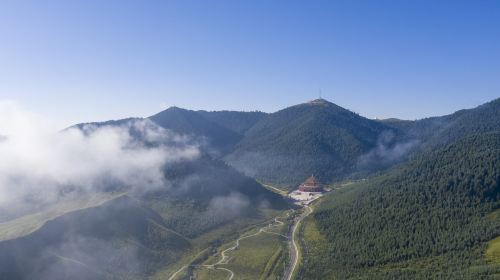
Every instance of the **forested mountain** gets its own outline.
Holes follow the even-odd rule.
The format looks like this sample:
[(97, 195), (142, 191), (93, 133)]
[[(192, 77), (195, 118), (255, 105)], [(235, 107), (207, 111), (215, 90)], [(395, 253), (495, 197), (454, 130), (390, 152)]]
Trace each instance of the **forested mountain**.
[[(262, 112), (216, 111), (196, 111), (184, 109), (176, 107), (172, 107), (147, 118), (156, 124), (164, 128), (183, 136), (188, 136), (202, 144), (206, 152), (217, 150), (219, 156), (231, 151), (234, 146), (242, 139), (246, 131), (267, 114)], [(112, 120), (101, 122), (82, 123), (74, 126), (80, 129), (87, 127), (120, 126), (135, 121), (146, 120), (143, 118), (125, 118), (127, 119)], [(131, 133), (137, 134), (137, 132), (131, 131)]]
[(359, 184), (351, 188), (334, 192), (319, 207), (309, 223), (306, 232), (317, 234), (306, 234), (307, 268), (302, 271), (303, 279), (375, 279), (480, 279), (500, 272), (500, 266), (485, 261), (484, 252), (488, 241), (500, 235), (500, 221), (495, 213), (500, 208), (500, 131), (469, 136), (434, 151), (423, 154), (400, 166), (382, 175)]
[[(258, 112), (214, 111), (195, 111), (172, 107), (148, 118), (158, 125), (182, 135), (191, 136), (209, 153), (217, 157), (223, 157), (226, 162), (248, 175), (264, 182), (292, 187), (313, 173), (323, 182), (327, 183), (339, 181), (346, 178), (365, 177), (374, 172), (382, 170), (406, 159), (415, 152), (431, 150), (471, 134), (489, 131), (500, 128), (500, 98), (473, 109), (461, 110), (449, 115), (412, 121), (394, 119), (380, 120), (370, 120), (325, 100), (320, 99), (286, 108), (271, 114)], [(93, 124), (102, 125), (120, 125), (135, 118)]]
[(195, 111), (207, 119), (216, 123), (224, 127), (242, 135), (256, 123), (268, 114), (261, 112), (257, 111), (251, 112), (227, 111)]
[[(292, 186), (314, 173), (322, 182), (329, 182), (343, 178), (356, 170), (359, 158), (376, 147), (383, 133), (390, 135), (397, 134), (397, 130), (375, 121), (367, 119), (322, 99), (290, 107), (264, 117), (246, 132), (245, 136), (237, 146), (234, 152), (226, 157), (227, 161), (238, 169), (265, 182), (284, 184)], [(390, 139), (387, 144), (392, 144)]]
[(221, 111), (217, 112), (194, 111), (173, 107), (146, 119), (134, 118), (75, 126), (87, 135), (102, 127), (124, 127), (133, 140), (123, 149), (130, 149), (137, 145), (147, 147), (190, 147), (196, 149), (196, 157), (179, 158), (171, 162), (160, 173), (167, 184), (148, 190), (148, 181), (142, 186), (118, 186), (112, 181), (103, 180), (105, 187), (80, 192), (72, 186), (66, 186), (57, 194), (63, 197), (52, 204), (37, 205), (18, 215), (0, 214), (0, 275), (12, 278), (67, 279), (77, 275), (83, 279), (145, 278), (171, 265), (187, 254), (220, 245), (221, 239), (250, 224), (266, 220), (270, 212), (275, 213), (290, 207), (282, 197), (265, 189), (255, 179), (268, 183), (276, 183), (291, 188), (312, 174), (325, 184), (346, 179), (377, 175), (347, 188), (330, 193), (306, 223), (304, 248), (306, 269), (300, 272), (303, 279), (355, 278), (401, 279), (463, 278), (470, 279), (489, 276), (500, 271), (497, 265), (484, 259), (484, 251), (488, 241), (500, 235), (500, 168), (500, 98), (470, 110), (462, 110), (450, 115), (414, 121), (392, 119), (380, 121), (367, 119), (323, 99), (319, 99), (287, 108), (274, 113)]
[(148, 118), (162, 127), (173, 131), (182, 135), (187, 135), (197, 137), (207, 142), (203, 144), (208, 148), (216, 149), (219, 152), (226, 153), (243, 137), (236, 132), (204, 117), (197, 112), (176, 107), (172, 107)]
[[(204, 151), (216, 157), (222, 157), (231, 165), (248, 175), (268, 183), (277, 183), (291, 187), (313, 173), (322, 181), (327, 183), (340, 180), (357, 172), (374, 170), (391, 165), (399, 160), (399, 156), (391, 158), (383, 154), (397, 148), (401, 137), (399, 128), (362, 117), (323, 99), (319, 99), (287, 108), (275, 113), (222, 111), (195, 111), (172, 107), (148, 118), (158, 125), (181, 135), (186, 135), (201, 145)], [(121, 125), (136, 118), (90, 124), (99, 126)], [(77, 126), (83, 128), (82, 124)]]
[(401, 131), (403, 136), (409, 139), (417, 139), (431, 149), (437, 146), (449, 143), (468, 135), (496, 130), (500, 130), (500, 98), (471, 109), (460, 110), (452, 114), (439, 117), (433, 117), (415, 121), (406, 121), (394, 119), (389, 119), (381, 122)]
[(252, 179), (241, 174), (220, 160), (215, 160), (206, 155), (198, 159), (178, 162), (165, 171), (165, 176), (172, 185), (168, 189), (151, 192), (143, 197), (149, 205), (164, 217), (169, 227), (185, 236), (194, 237), (229, 222), (246, 217), (259, 217), (261, 208), (284, 209), (288, 207), (287, 202), (279, 195), (269, 191)]

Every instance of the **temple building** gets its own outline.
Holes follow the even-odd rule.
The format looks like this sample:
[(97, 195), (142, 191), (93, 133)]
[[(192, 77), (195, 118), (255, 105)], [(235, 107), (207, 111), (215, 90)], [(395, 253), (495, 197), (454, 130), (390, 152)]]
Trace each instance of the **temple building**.
[(299, 191), (304, 192), (323, 192), (323, 189), (320, 184), (314, 176), (315, 175), (311, 175), (306, 181), (299, 185)]

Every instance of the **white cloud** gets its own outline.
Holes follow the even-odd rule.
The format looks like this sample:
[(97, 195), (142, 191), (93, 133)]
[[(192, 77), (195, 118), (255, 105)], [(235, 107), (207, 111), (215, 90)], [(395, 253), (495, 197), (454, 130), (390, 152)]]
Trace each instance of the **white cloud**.
[[(196, 158), (199, 154), (198, 147), (189, 143), (186, 139), (159, 127), (147, 120), (137, 120), (115, 127), (109, 126), (105, 127), (85, 126), (84, 131), (74, 128), (59, 132), (50, 122), (35, 114), (25, 111), (13, 102), (0, 102), (0, 172), (0, 205), (13, 202), (27, 195), (39, 195), (44, 196), (57, 195), (57, 190), (62, 186), (70, 186), (86, 189), (96, 188), (105, 182), (128, 186), (132, 188), (146, 189), (155, 188), (165, 185), (162, 169), (165, 165), (176, 160)], [(146, 143), (137, 139), (132, 130), (139, 133)]]

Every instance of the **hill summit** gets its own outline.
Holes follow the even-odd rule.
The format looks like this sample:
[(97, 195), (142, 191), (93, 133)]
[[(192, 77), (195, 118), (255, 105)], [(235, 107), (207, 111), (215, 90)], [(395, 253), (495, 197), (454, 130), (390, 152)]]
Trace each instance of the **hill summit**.
[(334, 104), (330, 102), (325, 99), (321, 98), (317, 98), (319, 99), (315, 99), (307, 102), (308, 104), (319, 105), (323, 105)]
[(390, 133), (393, 129), (379, 122), (365, 118), (324, 99), (316, 99), (311, 101), (286, 108), (277, 112), (265, 116), (246, 132), (245, 137), (238, 143), (234, 152), (225, 158), (229, 163), (247, 174), (267, 182), (289, 185), (294, 185), (299, 183), (310, 174), (315, 173), (320, 181), (328, 182), (342, 178), (356, 170), (358, 159), (375, 147), (381, 134), (386, 131)]

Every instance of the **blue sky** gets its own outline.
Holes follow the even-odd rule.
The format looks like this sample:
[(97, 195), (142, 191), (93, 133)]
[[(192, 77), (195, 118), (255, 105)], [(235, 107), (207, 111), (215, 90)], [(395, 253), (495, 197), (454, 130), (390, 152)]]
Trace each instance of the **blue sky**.
[(316, 98), (321, 87), (324, 98), (368, 117), (396, 117), (410, 119), (446, 114), (462, 108), (471, 108), (500, 96), (500, 1), (379, 0), (311, 1), (189, 1), (90, 1), (42, 1), (2, 0), (0, 4), (0, 99), (14, 100), (31, 110), (58, 120), (62, 124), (120, 118), (130, 116), (148, 116), (170, 105), (194, 109), (218, 110), (222, 109), (275, 111), (284, 107)]

